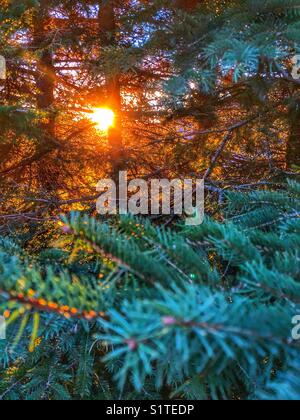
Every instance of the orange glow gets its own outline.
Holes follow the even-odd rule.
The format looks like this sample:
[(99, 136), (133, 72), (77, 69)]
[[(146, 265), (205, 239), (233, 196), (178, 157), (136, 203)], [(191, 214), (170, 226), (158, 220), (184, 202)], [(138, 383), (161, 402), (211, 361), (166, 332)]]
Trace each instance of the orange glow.
[(111, 109), (107, 108), (94, 108), (93, 111), (88, 117), (91, 121), (95, 123), (97, 129), (98, 129), (102, 131), (108, 131), (108, 129), (114, 125), (115, 118), (115, 114)]

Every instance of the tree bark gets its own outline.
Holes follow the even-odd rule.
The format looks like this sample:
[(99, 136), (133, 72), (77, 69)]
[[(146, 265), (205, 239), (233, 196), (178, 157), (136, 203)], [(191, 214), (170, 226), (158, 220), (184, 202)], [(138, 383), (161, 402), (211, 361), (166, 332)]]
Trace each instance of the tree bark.
[[(106, 74), (106, 105), (115, 112), (115, 120), (114, 127), (109, 128), (108, 139), (111, 150), (112, 168), (112, 175), (114, 179), (118, 179), (118, 175), (120, 170), (124, 169), (124, 159), (122, 135), (121, 112), (121, 98), (120, 75), (113, 72), (112, 74)], [(98, 18), (101, 48), (113, 47), (117, 42), (117, 29), (115, 11), (115, 0), (99, 1), (99, 9)]]
[(52, 108), (55, 100), (54, 93), (56, 78), (55, 68), (51, 49), (49, 46), (48, 34), (50, 27), (51, 20), (49, 16), (48, 0), (41, 0), (39, 9), (37, 11), (34, 17), (34, 22), (33, 43), (34, 49), (38, 52), (39, 56), (37, 63), (37, 75), (35, 79), (37, 91), (36, 99), (37, 103), (37, 109), (48, 112), (48, 121), (43, 124), (44, 129), (52, 136), (54, 136), (55, 124), (55, 120)]
[[(54, 96), (56, 80), (56, 75), (52, 52), (49, 37), (49, 32), (51, 29), (51, 19), (49, 13), (49, 0), (40, 0), (39, 7), (34, 14), (33, 23), (33, 48), (36, 52), (37, 56), (35, 81), (36, 87), (36, 101), (37, 109), (41, 111), (45, 114), (40, 125), (41, 133), (40, 142), (38, 146), (39, 150), (45, 152), (44, 155), (48, 155), (51, 150), (56, 148), (55, 141), (55, 113), (53, 108), (55, 101), (55, 96)], [(55, 190), (57, 179), (56, 175), (54, 175), (52, 165), (43, 159), (37, 163), (37, 168), (39, 181), (44, 190), (49, 192)]]

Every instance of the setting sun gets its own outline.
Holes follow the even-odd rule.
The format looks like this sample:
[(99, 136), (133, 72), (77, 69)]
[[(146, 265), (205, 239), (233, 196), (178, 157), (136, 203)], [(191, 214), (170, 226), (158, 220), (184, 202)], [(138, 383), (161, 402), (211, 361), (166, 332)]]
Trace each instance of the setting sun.
[(92, 114), (89, 115), (89, 119), (93, 122), (95, 123), (97, 128), (102, 131), (107, 131), (110, 127), (114, 126), (115, 114), (111, 109), (107, 108), (94, 108)]

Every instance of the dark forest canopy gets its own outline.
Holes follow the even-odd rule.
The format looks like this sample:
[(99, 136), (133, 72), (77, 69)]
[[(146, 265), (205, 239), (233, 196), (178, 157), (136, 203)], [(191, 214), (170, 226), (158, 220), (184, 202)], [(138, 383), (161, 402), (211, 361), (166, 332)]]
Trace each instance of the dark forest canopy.
[[(98, 399), (175, 398), (190, 399), (300, 399), (299, 341), (292, 339), (293, 318), (299, 313), (300, 197), (300, 78), (297, 73), (297, 58), (300, 53), (300, 0), (84, 0), (0, 0), (0, 54), (6, 61), (6, 78), (0, 81), (0, 310), (8, 321), (8, 339), (0, 342), (0, 399)], [(168, 178), (205, 178), (206, 216), (204, 224), (193, 229), (185, 226), (182, 218), (99, 217), (95, 212), (98, 179), (118, 176), (125, 169), (130, 179)]]

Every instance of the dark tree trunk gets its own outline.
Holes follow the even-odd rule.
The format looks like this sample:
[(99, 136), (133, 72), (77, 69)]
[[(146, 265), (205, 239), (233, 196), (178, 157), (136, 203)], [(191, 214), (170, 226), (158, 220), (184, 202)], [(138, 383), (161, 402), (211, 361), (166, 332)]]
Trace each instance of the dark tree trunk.
[[(45, 116), (40, 124), (41, 134), (39, 145), (39, 152), (43, 156), (47, 156), (49, 152), (56, 149), (57, 145), (55, 141), (55, 113), (53, 108), (55, 100), (54, 94), (56, 81), (56, 76), (55, 67), (53, 61), (53, 54), (51, 48), (51, 41), (49, 38), (49, 34), (51, 27), (51, 19), (49, 15), (49, 0), (40, 0), (40, 4), (34, 16), (33, 25), (33, 47), (37, 54), (36, 73), (35, 79), (36, 89), (36, 99), (37, 109), (44, 112)], [(55, 190), (55, 185), (58, 183), (57, 174), (55, 175), (51, 164), (45, 157), (38, 162), (38, 178), (43, 189), (49, 192)]]
[[(124, 160), (122, 136), (121, 121), (121, 100), (120, 75), (116, 74), (113, 71), (112, 74), (106, 74), (106, 105), (115, 112), (115, 122), (114, 127), (110, 128), (108, 135), (109, 144), (111, 149), (112, 169), (112, 174), (113, 178), (118, 179), (118, 174), (120, 170), (124, 169)], [(104, 2), (103, 1), (99, 3), (99, 11), (98, 18), (101, 46), (102, 48), (115, 46), (117, 41), (116, 36), (117, 28), (115, 14), (115, 0), (109, 0)]]
[(287, 169), (291, 169), (296, 166), (300, 168), (300, 99), (292, 109), (290, 113), (291, 123), (291, 128), (290, 135), (288, 140), (286, 162), (287, 160)]

